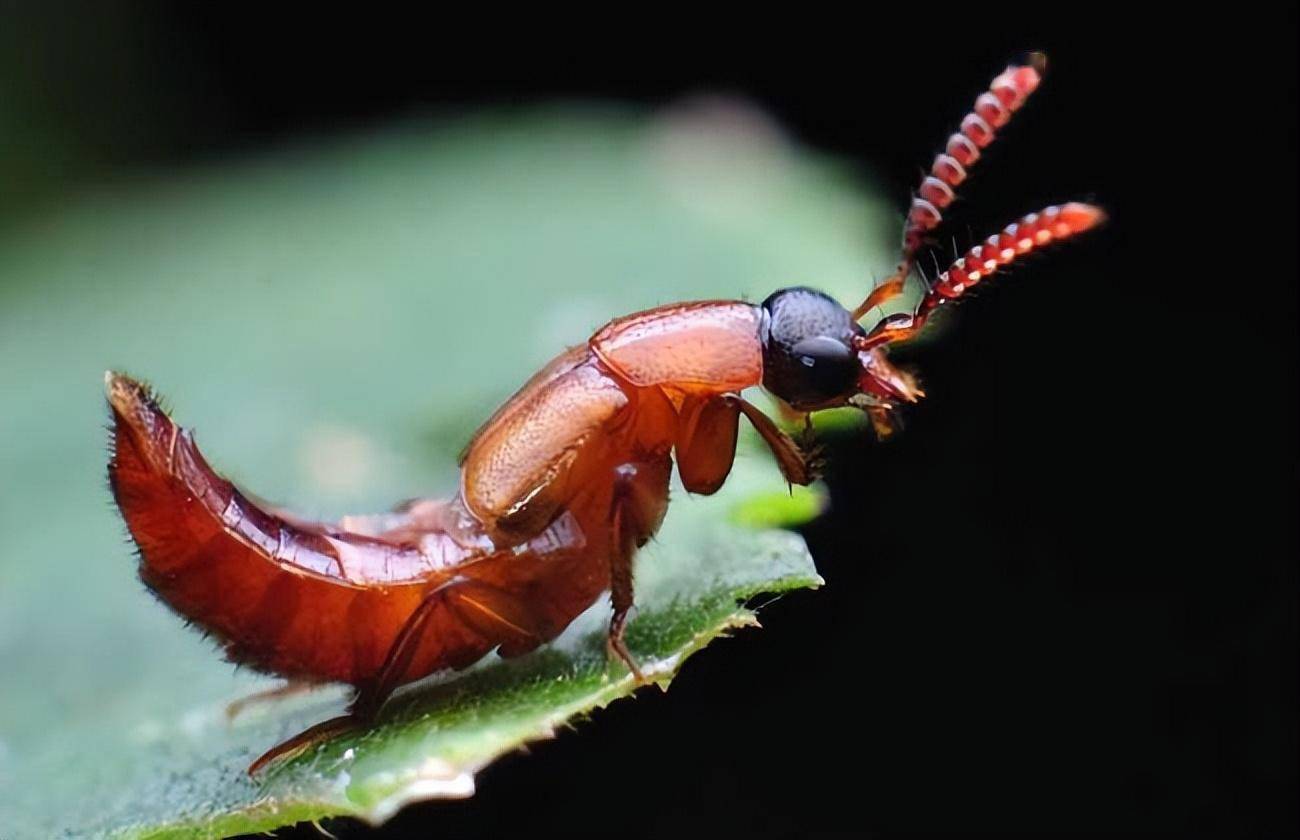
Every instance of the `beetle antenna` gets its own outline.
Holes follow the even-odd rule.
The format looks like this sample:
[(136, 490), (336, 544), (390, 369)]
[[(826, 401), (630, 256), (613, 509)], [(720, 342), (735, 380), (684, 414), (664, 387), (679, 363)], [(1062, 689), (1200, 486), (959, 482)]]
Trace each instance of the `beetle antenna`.
[[(900, 261), (896, 270), (882, 285), (875, 288), (868, 299), (876, 298), (873, 306), (881, 302), (878, 292), (893, 281), (907, 276), (927, 235), (941, 223), (943, 211), (956, 199), (955, 189), (968, 177), (969, 170), (978, 161), (982, 150), (992, 143), (998, 130), (1005, 126), (1040, 84), (1047, 65), (1046, 55), (1041, 52), (1030, 52), (1022, 60), (1010, 63), (976, 99), (972, 109), (961, 121), (959, 130), (948, 137), (944, 151), (936, 156), (913, 197), (904, 227)], [(855, 321), (871, 308), (865, 301), (852, 313)]]
[(1091, 204), (1072, 202), (1061, 206), (1050, 206), (1037, 213), (1030, 213), (974, 246), (939, 275), (911, 318), (906, 317), (885, 319), (855, 343), (859, 350), (906, 339), (916, 334), (924, 324), (930, 312), (947, 301), (957, 299), (982, 280), (1013, 263), (1017, 259), (1049, 244), (1067, 239), (1091, 229), (1105, 221), (1105, 212)]
[(913, 258), (925, 235), (942, 221), (942, 212), (955, 198), (955, 190), (966, 178), (971, 167), (978, 161), (982, 150), (992, 144), (998, 130), (1004, 127), (1039, 85), (1046, 68), (1046, 56), (1040, 52), (1031, 52), (1020, 62), (1012, 62), (976, 100), (972, 110), (963, 117), (958, 131), (950, 135), (945, 145), (945, 151), (936, 156), (927, 175), (922, 181), (912, 202), (904, 234), (902, 259), (905, 263)]

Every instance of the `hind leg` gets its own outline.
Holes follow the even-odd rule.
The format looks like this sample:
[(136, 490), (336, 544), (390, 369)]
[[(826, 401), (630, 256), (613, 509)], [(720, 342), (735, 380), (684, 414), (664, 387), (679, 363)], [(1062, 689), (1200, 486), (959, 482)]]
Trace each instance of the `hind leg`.
[(426, 595), (405, 623), (391, 646), (376, 677), (360, 687), (346, 714), (315, 725), (270, 749), (251, 764), (247, 771), (251, 776), (270, 763), (299, 754), (308, 748), (350, 730), (369, 724), (395, 690), (409, 680), (407, 673), (411, 663), (435, 618), (442, 612), (490, 643), (488, 647), (497, 646), (505, 656), (529, 650), (546, 639), (545, 625), (532, 614), (527, 605), (512, 594), (492, 585), (463, 577), (457, 577), (441, 584)]
[(273, 746), (251, 763), (246, 772), (252, 776), (268, 765), (300, 754), (311, 747), (371, 722), (382, 705), (399, 684), (437, 607), (444, 602), (448, 591), (461, 581), (457, 578), (442, 584), (425, 596), (416, 609), (406, 621), (389, 650), (377, 678), (359, 689), (348, 709), (348, 713), (319, 723)]
[(225, 713), (228, 720), (232, 721), (247, 708), (251, 706), (275, 702), (310, 691), (320, 686), (319, 682), (313, 680), (297, 679), (288, 679), (280, 685), (254, 693), (233, 701), (226, 706)]
[(409, 619), (392, 645), (381, 669), (375, 679), (360, 689), (350, 708), (353, 714), (368, 719), (373, 717), (391, 694), (410, 679), (407, 674), (411, 661), (438, 611), (445, 610), (466, 628), (489, 642), (489, 648), (498, 647), (503, 655), (510, 656), (530, 650), (543, 642), (548, 636), (543, 622), (533, 614), (528, 605), (510, 592), (482, 581), (456, 577), (430, 592)]

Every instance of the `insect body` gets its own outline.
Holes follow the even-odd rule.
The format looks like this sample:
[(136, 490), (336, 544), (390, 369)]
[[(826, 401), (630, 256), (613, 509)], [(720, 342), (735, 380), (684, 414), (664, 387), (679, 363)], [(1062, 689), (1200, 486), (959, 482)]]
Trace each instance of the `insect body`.
[(109, 373), (107, 391), (114, 418), (114, 452), (109, 469), (114, 495), (140, 551), (142, 580), (172, 608), (222, 641), (229, 659), (297, 681), (341, 681), (357, 688), (348, 716), (323, 723), (271, 750), (250, 768), (373, 715), (397, 687), (442, 669), (465, 667), (496, 648), (504, 657), (522, 654), (554, 638), (607, 590), (612, 598), (609, 649), (641, 678), (622, 638), (633, 598), (633, 558), (664, 518), (673, 462), (687, 491), (710, 495), (722, 486), (731, 468), (742, 414), (768, 445), (788, 482), (807, 485), (814, 477), (807, 452), (740, 393), (759, 384), (796, 413), (852, 404), (867, 411), (879, 433), (888, 434), (895, 407), (923, 396), (912, 377), (890, 364), (884, 347), (917, 333), (931, 311), (1025, 253), (1095, 226), (1102, 214), (1090, 205), (1068, 204), (1029, 215), (974, 248), (929, 284), (917, 311), (863, 328), (857, 318), (902, 291), (917, 251), (981, 148), (1037, 85), (1041, 64), (1012, 65), (979, 100), (922, 186), (909, 217), (899, 269), (852, 312), (819, 291), (785, 288), (758, 305), (737, 300), (673, 304), (611, 321), (583, 344), (558, 356), (523, 386), (475, 435), (462, 456), (459, 492), (449, 499), (412, 501), (392, 513), (317, 524), (268, 508), (242, 493), (209, 467), (190, 436), (162, 411), (146, 388), (123, 375)]

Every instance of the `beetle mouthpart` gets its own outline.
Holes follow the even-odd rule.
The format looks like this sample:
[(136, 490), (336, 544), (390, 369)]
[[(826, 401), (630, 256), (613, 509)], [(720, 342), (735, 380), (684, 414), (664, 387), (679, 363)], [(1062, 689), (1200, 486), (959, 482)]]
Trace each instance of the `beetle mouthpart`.
[(859, 389), (864, 394), (890, 400), (899, 400), (913, 404), (926, 395), (913, 375), (892, 365), (878, 348), (869, 349), (858, 353), (863, 369), (859, 381)]

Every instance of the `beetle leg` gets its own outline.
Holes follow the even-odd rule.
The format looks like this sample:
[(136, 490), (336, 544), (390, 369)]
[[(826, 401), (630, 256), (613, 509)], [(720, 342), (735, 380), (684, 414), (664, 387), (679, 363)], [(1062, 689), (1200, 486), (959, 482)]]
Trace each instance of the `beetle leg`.
[(372, 721), (392, 693), (408, 680), (407, 671), (434, 617), (441, 607), (449, 610), (474, 633), (498, 641), (503, 655), (513, 655), (533, 648), (549, 637), (523, 603), (511, 594), (489, 584), (458, 576), (442, 583), (428, 593), (409, 617), (389, 649), (378, 676), (359, 688), (347, 714), (316, 725), (271, 748), (250, 765), (248, 771), (251, 776), (271, 762), (297, 754), (318, 743)]
[(397, 686), (417, 648), (423, 629), (448, 590), (464, 579), (458, 577), (443, 583), (426, 595), (405, 623), (389, 650), (378, 677), (360, 689), (348, 709), (348, 714), (334, 718), (313, 726), (267, 750), (250, 765), (247, 771), (250, 777), (269, 764), (298, 754), (312, 746), (370, 721)]
[(318, 687), (322, 684), (313, 680), (290, 678), (279, 685), (271, 688), (256, 692), (231, 702), (226, 706), (225, 713), (228, 720), (232, 721), (248, 707), (281, 700), (298, 694), (308, 692)]
[(877, 439), (883, 441), (892, 437), (901, 427), (901, 418), (890, 404), (873, 404), (864, 408)]
[(782, 474), (789, 484), (810, 485), (816, 477), (814, 466), (815, 452), (805, 452), (796, 441), (783, 431), (766, 415), (758, 408), (737, 395), (725, 395), (722, 399), (737, 407), (751, 423), (760, 436), (769, 447), (776, 459)]
[(428, 593), (406, 622), (391, 646), (377, 677), (360, 689), (350, 708), (353, 714), (370, 720), (396, 688), (408, 681), (407, 671), (433, 617), (439, 608), (447, 609), (472, 632), (496, 643), (504, 656), (516, 655), (535, 648), (550, 636), (524, 602), (509, 592), (484, 582), (458, 576), (441, 584)]
[(353, 716), (367, 720), (372, 719), (393, 691), (400, 685), (423, 636), (425, 629), (438, 607), (444, 604), (449, 593), (466, 581), (458, 576), (440, 584), (428, 593), (408, 618), (387, 652), (384, 662), (375, 678), (360, 688), (348, 709)]
[(625, 640), (625, 633), (630, 611), (634, 604), (633, 561), (635, 550), (616, 550), (611, 556), (611, 599), (613, 610), (607, 637), (607, 654), (621, 660), (631, 673), (638, 684), (646, 681), (636, 661), (627, 647)]
[(711, 398), (688, 398), (678, 421), (675, 444), (678, 473), (683, 485), (688, 492), (710, 496), (724, 484), (734, 462), (739, 421), (739, 408), (725, 399)]
[(484, 582), (472, 580), (459, 585), (447, 593), (446, 604), (462, 623), (480, 635), (498, 641), (498, 653), (503, 657), (513, 657), (530, 651), (557, 634), (530, 608), (528, 603), (512, 592)]
[(309, 748), (358, 727), (362, 721), (354, 715), (348, 714), (330, 719), (315, 725), (273, 747), (261, 755), (247, 768), (248, 776), (254, 776), (270, 763), (292, 757), (300, 754)]
[(623, 661), (638, 683), (646, 682), (645, 677), (627, 647), (624, 637), (629, 615), (634, 603), (633, 563), (636, 551), (648, 541), (660, 524), (667, 507), (667, 486), (672, 464), (666, 456), (653, 462), (624, 463), (616, 468), (609, 518), (610, 548), (610, 588), (613, 611), (607, 638), (608, 653)]

